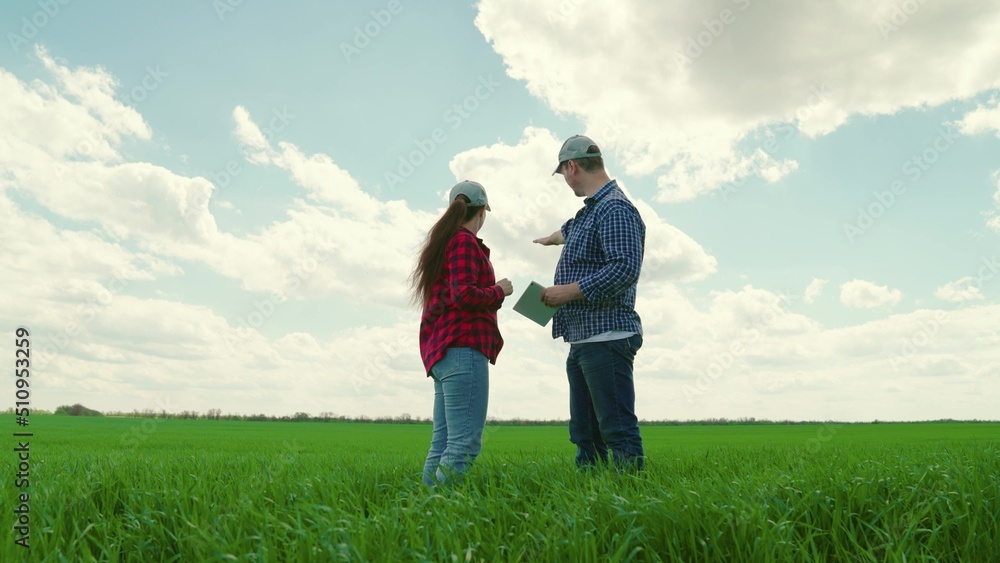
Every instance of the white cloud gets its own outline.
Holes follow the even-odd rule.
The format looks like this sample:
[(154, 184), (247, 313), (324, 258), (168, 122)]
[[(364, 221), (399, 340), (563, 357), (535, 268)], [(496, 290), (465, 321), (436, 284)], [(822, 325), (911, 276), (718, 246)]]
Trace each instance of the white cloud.
[[(253, 161), (286, 169), (295, 183), (304, 187), (316, 204), (297, 202), (289, 212), (293, 220), (275, 224), (251, 239), (263, 245), (266, 254), (279, 262), (278, 272), (287, 272), (294, 265), (281, 263), (280, 256), (300, 257), (314, 251), (330, 258), (319, 265), (323, 275), (309, 275), (310, 294), (322, 292), (350, 293), (361, 289), (401, 301), (404, 287), (399, 281), (407, 277), (421, 241), (445, 204), (444, 194), (451, 186), (441, 186), (442, 207), (432, 213), (411, 210), (404, 201), (380, 201), (362, 191), (357, 182), (326, 155), (305, 156), (292, 143), (280, 142), (276, 150), (268, 143), (249, 158)], [(469, 149), (453, 157), (450, 167), (455, 178), (481, 180), (490, 195), (492, 212), (481, 235), (494, 252), (492, 256), (499, 277), (550, 280), (558, 254), (531, 241), (560, 227), (582, 204), (559, 176), (551, 176), (551, 155), (556, 154), (561, 143), (547, 130), (527, 127), (517, 145), (498, 144)], [(647, 226), (644, 280), (697, 280), (715, 272), (716, 260), (687, 235), (663, 221), (649, 205), (633, 198)], [(246, 131), (257, 127), (249, 120), (237, 128)], [(271, 250), (277, 245), (299, 251)], [(268, 287), (278, 283), (272, 280), (256, 287)]]
[(115, 80), (103, 70), (82, 67), (72, 70), (60, 65), (39, 48), (38, 54), (47, 70), (56, 78), (56, 86), (35, 80), (29, 86), (0, 68), (0, 103), (11, 110), (0, 113), (0, 130), (4, 131), (4, 149), (0, 151), (0, 164), (6, 172), (0, 178), (0, 189), (12, 189), (29, 196), (46, 208), (64, 218), (95, 225), (112, 238), (146, 240), (176, 239), (180, 244), (201, 244), (217, 234), (214, 220), (206, 210), (196, 209), (196, 202), (206, 200), (213, 186), (205, 179), (181, 177), (161, 167), (146, 163), (123, 163), (117, 147), (125, 138), (148, 139), (151, 131), (138, 113), (114, 98)]
[[(814, 321), (789, 310), (790, 303), (779, 295), (752, 287), (717, 293), (706, 308), (695, 307), (669, 283), (648, 288), (637, 306), (646, 327), (645, 342), (636, 359), (637, 413), (645, 419), (698, 419), (718, 416), (825, 420), (920, 419), (923, 413), (956, 418), (992, 417), (990, 398), (999, 390), (1000, 305), (948, 312), (922, 311), (846, 328), (824, 329)], [(384, 326), (345, 329), (322, 339), (297, 331), (272, 340), (252, 331), (242, 334), (205, 307), (123, 297), (115, 300), (47, 369), (46, 395), (51, 400), (78, 400), (97, 408), (109, 408), (127, 397), (131, 404), (154, 405), (157, 397), (166, 396), (179, 409), (222, 408), (223, 412), (316, 413), (327, 411), (349, 415), (394, 416), (406, 411), (415, 416), (429, 416), (432, 394), (417, 357), (416, 333), (410, 319)], [(565, 418), (565, 344), (551, 340), (549, 333), (504, 307), (499, 314), (506, 345), (491, 373), (491, 417)], [(890, 387), (912, 390), (909, 402), (888, 401)], [(898, 370), (891, 367), (894, 356), (904, 355)]]
[[(714, 388), (720, 377), (757, 354), (759, 343), (770, 337), (781, 338), (788, 335), (814, 333), (821, 329), (815, 320), (790, 311), (791, 297), (747, 285), (736, 292), (731, 290), (712, 292), (710, 301), (703, 309), (696, 306), (673, 284), (660, 284), (640, 288), (636, 309), (642, 318), (644, 330), (643, 360), (636, 365), (643, 377), (676, 381), (691, 386), (696, 386), (696, 379), (710, 372), (715, 378), (706, 385)], [(670, 395), (683, 391), (678, 387)]]
[(870, 309), (885, 306), (894, 306), (899, 303), (902, 297), (901, 291), (897, 289), (890, 289), (886, 286), (880, 286), (868, 281), (855, 279), (841, 285), (841, 302), (849, 307)]
[[(731, 339), (717, 338), (717, 345), (738, 346), (739, 354), (715, 352), (701, 373), (672, 387), (669, 396), (688, 395), (692, 401), (673, 401), (672, 409), (698, 412), (698, 418), (768, 412), (778, 399), (767, 395), (776, 394), (784, 399), (782, 411), (793, 419), (827, 420), (914, 419), (932, 412), (941, 417), (964, 418), (983, 416), (966, 410), (967, 401), (975, 403), (974, 412), (986, 414), (988, 400), (977, 395), (1000, 389), (994, 367), (997, 352), (989, 347), (1000, 344), (1000, 306), (993, 305), (950, 311), (922, 310), (854, 326), (824, 330), (813, 326), (795, 333), (752, 335)], [(903, 407), (890, 400), (894, 389), (906, 390), (916, 403)], [(652, 398), (644, 404), (650, 410), (655, 408)], [(937, 375), (932, 382), (923, 379), (926, 375)]]
[(824, 287), (829, 282), (826, 280), (814, 278), (805, 289), (803, 297), (804, 303), (811, 304), (821, 295)]
[(996, 191), (994, 192), (993, 199), (996, 209), (986, 213), (987, 219), (987, 227), (1000, 234), (1000, 170), (996, 170), (993, 175), (993, 179), (996, 183)]
[[(338, 410), (347, 414), (395, 415), (426, 382), (416, 352), (413, 311), (405, 309), (405, 320), (391, 326), (344, 329), (325, 341), (301, 332), (270, 339), (252, 326), (235, 326), (210, 308), (160, 297), (142, 298), (132, 295), (134, 282), (184, 274), (172, 260), (200, 262), (252, 291), (282, 292), (302, 298), (329, 296), (375, 300), (400, 314), (415, 249), (439, 213), (413, 210), (403, 201), (381, 201), (364, 192), (356, 180), (327, 155), (305, 155), (294, 145), (264, 134), (244, 108), (234, 110), (235, 135), (252, 163), (286, 170), (292, 184), (303, 188), (303, 198), (289, 197), (286, 217), (240, 236), (221, 231), (210, 209), (213, 187), (205, 178), (189, 178), (150, 163), (124, 161), (117, 151), (127, 133), (142, 140), (149, 130), (131, 123), (135, 113), (95, 110), (88, 123), (102, 150), (60, 150), (76, 132), (60, 130), (41, 136), (30, 124), (92, 114), (88, 107), (115, 108), (113, 79), (101, 70), (81, 68), (71, 72), (55, 63), (47, 66), (54, 75), (76, 79), (73, 88), (34, 82), (33, 89), (45, 92), (44, 100), (10, 74), (0, 70), (6, 98), (21, 113), (5, 114), (0, 197), (0, 237), (6, 240), (0, 262), (15, 276), (3, 276), (0, 305), (16, 319), (31, 319), (33, 328), (48, 336), (39, 340), (52, 401), (79, 401), (81, 392), (95, 408), (112, 408), (126, 397), (154, 399), (161, 390), (180, 408), (204, 410), (218, 406), (243, 412), (274, 400), (271, 412)], [(477, 175), (490, 187), (495, 215), (484, 234), (493, 246), (498, 269), (541, 280), (551, 275), (558, 253), (531, 243), (531, 238), (553, 231), (583, 203), (549, 169), (560, 142), (545, 129), (527, 128), (519, 144), (474, 148), (456, 156), (451, 165), (456, 176)], [(692, 239), (664, 221), (645, 202), (635, 200), (647, 224), (647, 282), (700, 279), (715, 271), (715, 261)], [(524, 379), (533, 371), (548, 370), (557, 343), (518, 315), (504, 310), (504, 323), (516, 328), (507, 339), (525, 353), (510, 354), (509, 364), (518, 366), (508, 404), (531, 404), (535, 410), (510, 412), (524, 417), (541, 411), (559, 385)], [(5, 192), (13, 189), (42, 205), (62, 227), (20, 208)], [(301, 374), (276, 396), (272, 382), (277, 371)], [(534, 403), (523, 401), (523, 391), (539, 384)], [(89, 100), (85, 109), (69, 98)], [(211, 380), (195, 377), (197, 373), (213, 373)], [(547, 182), (546, 198), (537, 190)], [(336, 409), (321, 402), (340, 402)]]
[(987, 227), (1000, 234), (1000, 215), (995, 215), (987, 220)]
[[(517, 145), (496, 144), (467, 150), (453, 157), (450, 167), (455, 178), (479, 179), (489, 194), (494, 217), (489, 217), (481, 235), (496, 252), (494, 261), (523, 276), (534, 275), (543, 279), (551, 279), (559, 250), (532, 244), (532, 239), (554, 232), (582, 206), (582, 199), (575, 197), (560, 175), (551, 176), (553, 155), (557, 155), (562, 142), (547, 130), (528, 126)], [(638, 209), (646, 226), (646, 240), (642, 279), (644, 283), (660, 280), (688, 281), (702, 279), (716, 271), (717, 261), (691, 238), (662, 219), (652, 207), (628, 192), (627, 186), (620, 184)]]
[(979, 286), (971, 276), (967, 276), (953, 282), (948, 283), (938, 288), (935, 292), (936, 297), (946, 301), (959, 303), (969, 301), (984, 299)]
[(234, 110), (232, 115), (236, 125), (234, 135), (239, 142), (247, 149), (247, 153), (251, 155), (262, 153), (259, 157), (249, 156), (250, 160), (254, 162), (266, 162), (266, 152), (271, 148), (269, 143), (260, 129), (251, 119), (248, 111), (243, 106), (237, 106)]
[[(131, 251), (114, 242), (109, 242), (93, 231), (75, 231), (58, 229), (37, 215), (19, 208), (0, 190), (0, 238), (3, 242), (4, 256), (4, 266), (9, 272), (24, 274), (58, 271), (61, 279), (111, 279), (115, 277), (130, 280), (151, 280), (159, 277), (178, 275), (182, 271), (177, 265), (150, 254)], [(36, 283), (22, 289), (29, 291), (43, 284)], [(37, 248), (44, 248), (46, 252), (37, 252)]]
[(920, 376), (936, 377), (947, 376), (966, 373), (970, 373), (970, 366), (961, 361), (959, 356), (946, 355), (944, 356), (926, 355), (914, 361), (913, 370), (914, 374)]
[[(250, 290), (305, 296), (336, 294), (399, 304), (406, 299), (405, 280), (413, 264), (415, 251), (437, 214), (410, 209), (405, 201), (380, 201), (362, 190), (357, 181), (325, 154), (305, 155), (292, 143), (274, 141), (275, 132), (265, 135), (243, 107), (234, 109), (235, 135), (251, 163), (287, 170), (291, 181), (304, 190), (306, 200), (290, 198), (287, 217), (241, 237), (220, 230), (209, 208), (214, 186), (205, 179), (184, 177), (162, 167), (142, 162), (122, 162), (115, 149), (125, 132), (141, 138), (148, 131), (135, 110), (98, 112), (107, 122), (96, 120), (87, 108), (117, 108), (110, 76), (101, 70), (81, 68), (71, 72), (49, 60), (46, 67), (64, 83), (73, 78), (73, 87), (34, 86), (45, 93), (45, 103), (10, 74), (0, 76), (13, 87), (4, 90), (12, 108), (23, 108), (5, 123), (10, 150), (0, 154), (0, 163), (7, 171), (0, 186), (26, 191), (44, 207), (63, 218), (97, 226), (101, 234), (111, 240), (133, 242), (154, 255), (199, 261)], [(487, 235), (496, 228), (497, 258), (509, 257), (508, 271), (527, 276), (551, 276), (554, 255), (529, 241), (556, 228), (581, 204), (559, 178), (547, 173), (560, 142), (548, 131), (529, 127), (519, 145), (474, 148), (456, 156), (451, 167), (456, 177), (476, 176), (489, 185), (498, 219), (487, 223)], [(647, 223), (646, 278), (697, 280), (715, 271), (715, 260), (689, 237), (662, 220), (645, 202), (635, 201)], [(103, 158), (79, 159), (77, 153), (39, 150), (36, 122), (64, 122), (87, 122), (95, 137), (103, 138)], [(77, 132), (57, 130), (39, 146), (58, 145)], [(85, 108), (68, 100), (70, 96), (89, 101)]]
[(151, 131), (138, 112), (117, 100), (113, 95), (117, 83), (105, 70), (86, 68), (71, 69), (60, 65), (42, 48), (36, 48), (36, 54), (55, 79), (55, 85), (36, 80), (27, 85), (7, 71), (0, 69), (0, 103), (5, 109), (0, 115), (0, 131), (4, 131), (5, 146), (0, 149), (0, 164), (7, 164), (6, 160), (14, 155), (36, 162), (50, 158), (59, 159), (91, 159), (103, 162), (118, 162), (122, 159), (115, 146), (126, 137), (150, 139)]
[(976, 135), (993, 133), (1000, 137), (1000, 100), (994, 99), (985, 105), (978, 105), (976, 109), (966, 113), (962, 119), (955, 123), (961, 133), (968, 135)]
[[(805, 136), (814, 137), (833, 132), (853, 115), (891, 115), (905, 108), (920, 108), (971, 97), (1000, 85), (1000, 51), (994, 30), (1000, 23), (1000, 6), (971, 0), (922, 4), (914, 14), (896, 13), (893, 3), (807, 1), (782, 4), (744, 0), (658, 4), (632, 0), (616, 2), (614, 9), (576, 9), (571, 1), (482, 0), (475, 24), (507, 65), (510, 77), (524, 81), (528, 90), (560, 114), (579, 117), (590, 134), (632, 175), (656, 174), (662, 201), (686, 201), (742, 177), (758, 175), (773, 183), (795, 170), (797, 163), (781, 155), (780, 146), (767, 152), (759, 136), (778, 124), (792, 124)], [(938, 79), (943, 71), (950, 80)]]
[[(117, 110), (109, 76), (99, 69), (66, 71), (55, 66), (56, 84), (24, 83), (0, 69), (0, 99), (14, 111), (0, 114), (0, 304), (6, 322), (30, 322), (44, 367), (38, 394), (43, 409), (78, 401), (101, 410), (138, 408), (284, 414), (296, 412), (428, 416), (433, 398), (417, 354), (415, 311), (403, 308), (401, 283), (412, 264), (413, 249), (439, 213), (414, 210), (405, 202), (373, 199), (331, 155), (307, 155), (293, 144), (268, 138), (247, 113), (233, 112), (237, 136), (255, 164), (286, 171), (292, 188), (283, 217), (239, 235), (221, 230), (210, 209), (211, 183), (147, 163), (126, 161), (119, 152), (123, 139), (146, 140), (150, 133), (139, 115)], [(728, 417), (864, 420), (921, 418), (925, 412), (957, 418), (992, 416), (1000, 386), (1000, 306), (986, 305), (949, 312), (919, 311), (852, 327), (825, 329), (818, 321), (796, 311), (793, 298), (749, 285), (692, 300), (676, 283), (705, 278), (717, 270), (716, 259), (639, 198), (634, 198), (647, 226), (646, 272), (636, 304), (644, 322), (645, 342), (636, 360), (637, 413), (646, 419)], [(548, 130), (528, 127), (516, 144), (475, 147), (455, 156), (450, 165), (455, 178), (476, 177), (487, 185), (495, 211), (482, 234), (493, 249), (499, 276), (550, 277), (559, 251), (531, 244), (531, 238), (553, 231), (581, 205), (559, 177), (548, 176), (560, 141)], [(220, 308), (169, 298), (152, 283), (151, 298), (137, 286), (169, 276), (183, 276), (188, 263), (199, 263), (253, 291), (280, 290), (304, 299), (332, 295), (357, 301), (374, 291), (392, 319), (382, 326), (357, 326), (322, 335), (296, 330), (273, 337), (227, 320)], [(492, 373), (490, 417), (566, 418), (565, 345), (505, 306), (499, 317), (507, 345)], [(75, 150), (77, 128), (60, 126), (64, 119), (93, 132), (94, 149)], [(899, 300), (899, 292), (855, 280), (879, 290), (859, 301)], [(906, 402), (888, 400), (894, 389), (912, 392)], [(896, 370), (889, 365), (895, 354), (903, 359)]]
[[(60, 218), (93, 228), (89, 236), (115, 244), (136, 245), (149, 256), (199, 262), (255, 291), (278, 292), (292, 296), (340, 294), (398, 302), (405, 301), (405, 278), (412, 263), (413, 248), (429, 224), (431, 214), (410, 209), (403, 201), (380, 202), (363, 192), (357, 182), (326, 155), (305, 156), (293, 145), (282, 142), (276, 150), (241, 107), (234, 111), (237, 137), (255, 164), (276, 166), (288, 170), (292, 181), (302, 187), (309, 201), (289, 197), (288, 216), (240, 237), (220, 230), (209, 208), (214, 186), (205, 178), (183, 176), (163, 167), (143, 162), (124, 162), (117, 148), (125, 138), (148, 139), (150, 131), (138, 113), (115, 100), (114, 79), (100, 68), (69, 70), (39, 51), (47, 69), (55, 78), (55, 86), (37, 80), (29, 86), (0, 69), (0, 102), (11, 110), (0, 115), (4, 141), (0, 146), (0, 189), (11, 189), (29, 197)], [(79, 238), (82, 234), (63, 234), (63, 238)]]
[(999, 211), (1000, 209), (1000, 170), (996, 170), (993, 175), (993, 178), (996, 183), (996, 190), (993, 196), (994, 203), (995, 203)]

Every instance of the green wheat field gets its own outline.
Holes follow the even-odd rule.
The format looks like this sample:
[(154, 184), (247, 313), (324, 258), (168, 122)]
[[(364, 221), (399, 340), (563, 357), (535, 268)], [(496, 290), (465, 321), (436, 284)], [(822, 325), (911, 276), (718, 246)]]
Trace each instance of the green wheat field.
[(962, 423), (643, 426), (648, 468), (639, 475), (622, 475), (606, 468), (582, 473), (573, 466), (573, 447), (564, 426), (487, 426), (482, 455), (465, 481), (452, 489), (432, 491), (420, 484), (420, 472), (431, 433), (430, 425), (153, 419), (32, 415), (31, 420), (27, 549), (16, 544), (19, 498), (16, 426), (12, 416), (0, 417), (10, 430), (3, 466), (5, 484), (0, 506), (9, 523), (0, 561), (878, 561), (1000, 561), (1000, 423)]

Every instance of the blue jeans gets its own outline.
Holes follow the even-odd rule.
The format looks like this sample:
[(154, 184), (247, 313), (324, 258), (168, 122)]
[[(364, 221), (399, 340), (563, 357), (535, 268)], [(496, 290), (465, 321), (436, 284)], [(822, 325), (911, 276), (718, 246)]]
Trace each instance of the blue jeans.
[(470, 469), (472, 463), (481, 451), (483, 433), (486, 419), (489, 389), (488, 360), (484, 354), (472, 348), (449, 348), (445, 356), (431, 368), (435, 392), (433, 416), (433, 430), (430, 448), (423, 470), (423, 483), (432, 487), (438, 484), (448, 484), (458, 479)]
[(642, 343), (642, 336), (637, 334), (627, 338), (603, 342), (572, 344), (567, 361), (567, 370), (570, 392), (570, 441), (577, 446), (576, 465), (585, 467), (608, 461), (610, 449), (613, 462), (619, 469), (642, 469), (644, 458), (643, 447), (634, 406), (633, 360)]

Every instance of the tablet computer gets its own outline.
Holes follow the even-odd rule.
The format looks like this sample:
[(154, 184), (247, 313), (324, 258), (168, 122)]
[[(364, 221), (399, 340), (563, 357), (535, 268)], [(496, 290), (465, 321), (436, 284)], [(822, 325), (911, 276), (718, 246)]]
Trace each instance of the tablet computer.
[(532, 281), (518, 300), (512, 309), (517, 312), (532, 320), (541, 326), (544, 326), (551, 320), (559, 307), (550, 307), (541, 301), (541, 294), (544, 287), (539, 283)]

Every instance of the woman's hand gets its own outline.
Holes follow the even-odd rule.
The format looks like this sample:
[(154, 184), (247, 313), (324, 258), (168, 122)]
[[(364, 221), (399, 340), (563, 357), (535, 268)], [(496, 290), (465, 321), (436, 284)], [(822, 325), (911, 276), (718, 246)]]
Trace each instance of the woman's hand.
[(506, 278), (505, 278), (498, 281), (496, 285), (500, 286), (505, 296), (510, 296), (513, 292), (513, 287), (511, 282)]

